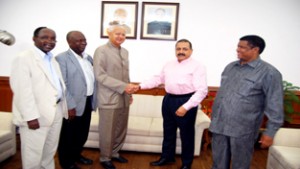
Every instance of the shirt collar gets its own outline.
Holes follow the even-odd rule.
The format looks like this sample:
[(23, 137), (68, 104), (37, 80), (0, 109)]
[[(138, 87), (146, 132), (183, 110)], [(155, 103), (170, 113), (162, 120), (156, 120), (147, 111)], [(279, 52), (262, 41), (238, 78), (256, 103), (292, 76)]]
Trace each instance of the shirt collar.
[(85, 59), (89, 56), (84, 52), (82, 54), (83, 57), (82, 57), (75, 52), (70, 48), (70, 50), (75, 56), (80, 58)]
[(192, 61), (191, 55), (190, 57), (180, 62), (179, 63), (177, 59), (177, 61), (179, 64), (183, 64), (188, 63), (191, 59)]
[[(247, 65), (254, 68), (261, 62), (261, 58), (259, 56), (258, 58), (250, 62), (245, 64), (246, 65)], [(240, 62), (238, 59), (235, 63), (236, 66), (241, 66)]]
[(35, 46), (34, 47), (34, 48), (42, 58), (43, 59), (47, 56), (45, 55), (50, 56), (51, 59), (53, 57), (53, 54), (50, 52), (48, 52), (46, 53), (41, 50)]
[(118, 50), (122, 49), (121, 48), (121, 46), (119, 47), (116, 46), (110, 41), (109, 40), (107, 44), (112, 47)]

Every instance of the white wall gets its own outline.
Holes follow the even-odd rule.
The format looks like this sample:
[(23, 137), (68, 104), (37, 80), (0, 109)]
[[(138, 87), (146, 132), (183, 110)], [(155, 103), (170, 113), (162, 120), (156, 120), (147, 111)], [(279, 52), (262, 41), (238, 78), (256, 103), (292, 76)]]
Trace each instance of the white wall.
[[(265, 40), (267, 45), (265, 50), (262, 55), (262, 58), (272, 64), (280, 70), (284, 79), (300, 86), (299, 70), (300, 58), (300, 0), (294, 0), (205, 0), (166, 0), (163, 2), (180, 2), (180, 7), (179, 16), (178, 39), (185, 38), (189, 39), (193, 44), (194, 52), (192, 57), (196, 58), (201, 61), (207, 66), (208, 80), (208, 86), (219, 86), (220, 75), (224, 67), (230, 62), (236, 59), (236, 46), (240, 37), (247, 34), (256, 34), (262, 36)], [(11, 62), (18, 52), (29, 47), (33, 44), (32, 39), (33, 30), (40, 26), (46, 26), (55, 30), (57, 35), (57, 43), (56, 47), (52, 52), (57, 54), (68, 49), (65, 37), (66, 33), (71, 30), (80, 30), (85, 34), (88, 41), (86, 52), (93, 55), (95, 49), (100, 45), (106, 43), (107, 39), (100, 39), (100, 24), (101, 0), (0, 0), (0, 29), (5, 30), (15, 35), (16, 39), (16, 43), (12, 46), (7, 46), (0, 43), (0, 76), (9, 76), (11, 67)], [(142, 1), (139, 0), (138, 31), (137, 40), (127, 39), (123, 46), (129, 50), (130, 54), (130, 70), (131, 80), (135, 82), (139, 82), (159, 72), (165, 62), (175, 58), (174, 41), (140, 40), (140, 32)]]

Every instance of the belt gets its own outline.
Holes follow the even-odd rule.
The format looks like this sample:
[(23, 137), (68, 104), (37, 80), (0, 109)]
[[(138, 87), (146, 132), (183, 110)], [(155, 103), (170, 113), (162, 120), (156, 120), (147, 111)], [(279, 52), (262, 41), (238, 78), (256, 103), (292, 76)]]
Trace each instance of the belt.
[(178, 95), (167, 93), (170, 97), (179, 98), (190, 97), (196, 92), (191, 92), (193, 93), (181, 94), (183, 95)]
[(61, 98), (59, 98), (56, 102), (56, 104), (60, 103), (61, 102)]

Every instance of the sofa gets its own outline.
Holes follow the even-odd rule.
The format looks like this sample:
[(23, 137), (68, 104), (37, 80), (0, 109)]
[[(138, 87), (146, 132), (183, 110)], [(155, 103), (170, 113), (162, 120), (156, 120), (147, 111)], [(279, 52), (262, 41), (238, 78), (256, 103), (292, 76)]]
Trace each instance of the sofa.
[(16, 129), (12, 121), (12, 113), (4, 112), (0, 112), (0, 162), (1, 162), (8, 158), (16, 153)]
[[(128, 129), (125, 141), (122, 150), (134, 151), (141, 152), (148, 152), (161, 153), (162, 149), (163, 133), (163, 121), (161, 111), (163, 96), (157, 95), (159, 96), (140, 94), (133, 94), (133, 102), (130, 106), (128, 126)], [(203, 131), (209, 127), (210, 123), (210, 118), (206, 114), (202, 112), (199, 106), (195, 127), (195, 148), (194, 155), (199, 157), (202, 140)], [(99, 116), (97, 112), (93, 112), (89, 132), (88, 139), (84, 146), (91, 148), (99, 148), (99, 139), (98, 124)], [(177, 136), (176, 147), (176, 154), (181, 154), (181, 143), (178, 130)]]
[(280, 128), (276, 134), (274, 138), (274, 142), (272, 146), (269, 149), (267, 163), (267, 169), (300, 169), (300, 129), (286, 128)]

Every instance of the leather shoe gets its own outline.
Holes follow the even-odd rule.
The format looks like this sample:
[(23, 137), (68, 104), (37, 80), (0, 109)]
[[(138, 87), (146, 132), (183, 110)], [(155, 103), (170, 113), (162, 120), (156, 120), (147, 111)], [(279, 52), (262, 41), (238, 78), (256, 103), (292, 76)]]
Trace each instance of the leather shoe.
[(179, 169), (190, 169), (192, 167), (185, 165), (184, 165)]
[(121, 156), (117, 157), (112, 157), (112, 160), (116, 161), (120, 163), (126, 163), (129, 161), (127, 159)]
[(112, 162), (110, 161), (103, 161), (105, 162), (101, 162), (101, 165), (106, 169), (116, 169)]
[(93, 162), (93, 160), (86, 158), (82, 156), (77, 160), (78, 163), (86, 165), (91, 165)]
[(151, 162), (150, 163), (151, 166), (161, 166), (171, 163), (175, 162), (175, 160), (169, 160), (165, 158), (160, 158), (159, 160)]

